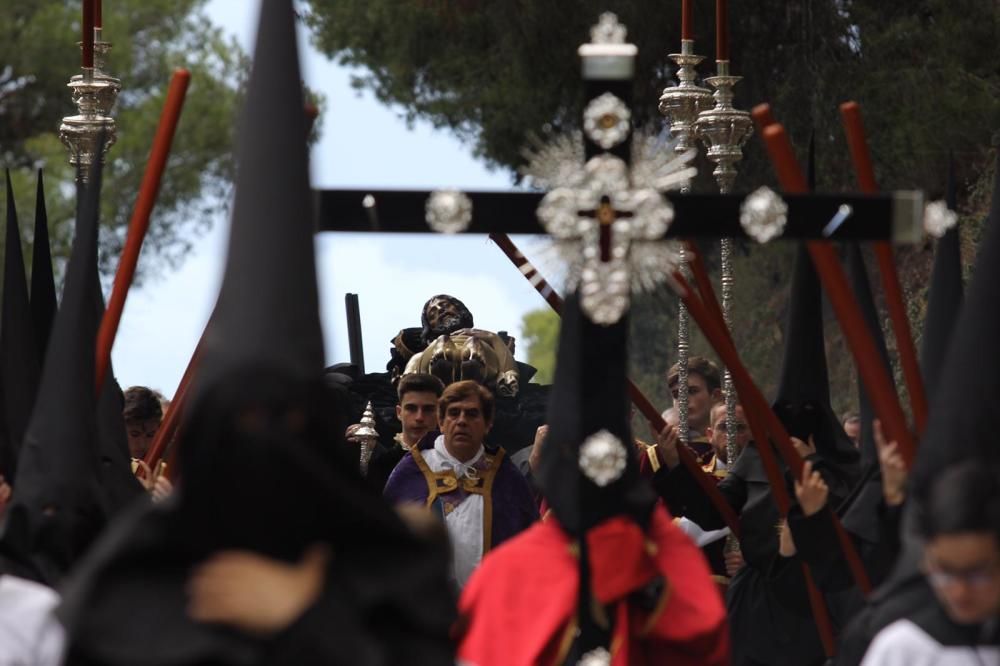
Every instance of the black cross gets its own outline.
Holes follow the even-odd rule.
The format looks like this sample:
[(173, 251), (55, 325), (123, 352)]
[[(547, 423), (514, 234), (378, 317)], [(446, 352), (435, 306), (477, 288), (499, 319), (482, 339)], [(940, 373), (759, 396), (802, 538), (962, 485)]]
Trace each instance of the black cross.
[[(920, 192), (901, 191), (876, 195), (838, 194), (782, 195), (788, 206), (787, 223), (781, 238), (791, 240), (828, 239), (832, 240), (918, 242), (923, 238), (922, 220), (923, 202)], [(431, 232), (425, 221), (425, 207), (430, 191), (396, 190), (333, 189), (316, 191), (317, 231), (408, 233)], [(713, 195), (670, 193), (663, 195), (673, 204), (675, 217), (664, 238), (748, 238), (739, 223), (740, 207), (745, 195), (738, 194)], [(472, 221), (465, 233), (483, 234), (496, 233), (542, 235), (547, 233), (535, 217), (543, 192), (465, 192), (472, 202)], [(846, 203), (853, 212), (830, 236), (824, 236), (824, 229)]]

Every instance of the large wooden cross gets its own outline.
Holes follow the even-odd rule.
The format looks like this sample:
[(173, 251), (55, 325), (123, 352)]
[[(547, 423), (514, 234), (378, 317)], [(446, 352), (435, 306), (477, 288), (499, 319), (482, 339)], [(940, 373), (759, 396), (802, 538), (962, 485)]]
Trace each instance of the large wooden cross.
[[(578, 176), (568, 184), (546, 192), (499, 192), (433, 193), (424, 191), (356, 190), (325, 190), (316, 192), (317, 231), (428, 232), (429, 209), (460, 220), (460, 232), (496, 234), (549, 234), (559, 240), (578, 239), (584, 242), (584, 259), (610, 270), (623, 243), (627, 254), (638, 244), (673, 238), (748, 238), (740, 215), (746, 215), (747, 196), (736, 194), (713, 195), (670, 193), (648, 195), (648, 183), (637, 183), (632, 166), (630, 91), (635, 47), (615, 37), (619, 27), (602, 19), (590, 43), (581, 47), (587, 104), (584, 114), (584, 148)], [(915, 242), (923, 237), (923, 196), (916, 191), (882, 194), (784, 194), (785, 212), (780, 238), (801, 241), (829, 240)], [(693, 457), (682, 455), (682, 462), (689, 468), (735, 533), (738, 528), (733, 512), (711, 481), (705, 478)], [(761, 450), (774, 491), (786, 506), (789, 501), (778, 464), (768, 446)], [(782, 426), (773, 418), (764, 432), (759, 421), (751, 422), (757, 440), (765, 442), (773, 434), (781, 445), (789, 443)], [(832, 520), (863, 590), (866, 580), (858, 558), (835, 516)], [(831, 636), (830, 621), (818, 594), (809, 595), (823, 637)], [(716, 348), (728, 352), (731, 341), (712, 327), (716, 325), (702, 310), (703, 319), (713, 331)], [(651, 421), (663, 424), (654, 408), (640, 395), (632, 397)], [(748, 397), (754, 397), (765, 414), (772, 417), (748, 375), (744, 382)], [(793, 449), (787, 463), (802, 463)], [(692, 306), (702, 303), (683, 288)], [(703, 275), (699, 288), (711, 285)], [(737, 368), (741, 368), (737, 353), (732, 350)], [(806, 571), (809, 588), (815, 591)]]
[[(782, 194), (788, 207), (786, 228), (778, 238), (786, 240), (820, 240), (887, 241), (898, 243), (917, 243), (923, 238), (923, 198), (920, 192), (899, 191), (875, 195), (847, 194)], [(426, 205), (433, 192), (424, 190), (349, 189), (316, 190), (316, 231), (403, 233), (432, 233), (426, 221)], [(670, 192), (662, 195), (674, 207), (674, 219), (662, 237), (667, 239), (690, 238), (716, 239), (726, 237), (749, 239), (740, 222), (740, 209), (746, 194), (685, 194)], [(537, 218), (537, 210), (545, 193), (518, 191), (465, 191), (472, 205), (471, 222), (461, 233), (484, 234), (496, 233), (541, 235), (547, 233)], [(846, 204), (852, 212), (832, 233), (823, 234), (831, 221), (838, 217)]]

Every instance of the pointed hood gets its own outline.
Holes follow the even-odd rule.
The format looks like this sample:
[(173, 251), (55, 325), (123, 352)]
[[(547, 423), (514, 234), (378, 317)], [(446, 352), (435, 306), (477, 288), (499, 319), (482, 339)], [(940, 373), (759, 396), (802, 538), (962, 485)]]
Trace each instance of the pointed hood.
[[(785, 329), (783, 362), (776, 402), (813, 401), (829, 405), (829, 383), (825, 352), (825, 340), (823, 326), (822, 293), (819, 279), (805, 245), (800, 243), (797, 251), (790, 295), (788, 316)], [(815, 134), (814, 130), (810, 135), (808, 150), (807, 182), (810, 193), (816, 190), (816, 165)]]
[[(144, 496), (144, 489), (131, 470), (131, 458), (128, 447), (127, 433), (123, 415), (124, 403), (122, 391), (115, 378), (113, 364), (109, 358), (107, 373), (97, 398), (96, 412), (98, 451), (98, 464), (100, 472), (100, 481), (109, 519), (138, 497)], [(91, 317), (83, 324), (98, 331), (106, 308), (98, 272), (95, 270), (93, 287), (91, 291)]]
[[(929, 397), (933, 399), (933, 393), (939, 384), (948, 343), (960, 312), (963, 298), (963, 285), (960, 246), (961, 242), (959, 229), (957, 225), (945, 233), (937, 242), (921, 345), (921, 366), (924, 382), (932, 393)], [(956, 190), (954, 162), (950, 159), (947, 190), (947, 205), (950, 210), (956, 210)]]
[(828, 405), (830, 401), (828, 372), (825, 351), (822, 308), (823, 302), (819, 279), (805, 245), (800, 244), (797, 250), (785, 330), (783, 360), (776, 402), (812, 402)]
[(785, 332), (783, 361), (778, 392), (773, 409), (791, 436), (807, 441), (810, 434), (814, 437), (817, 449), (829, 463), (838, 468), (839, 483), (852, 487), (857, 477), (858, 451), (845, 433), (831, 407), (823, 325), (823, 302), (819, 279), (805, 245), (800, 243), (797, 251)]
[[(858, 378), (859, 417), (861, 422), (860, 443), (861, 467), (863, 471), (863, 477), (848, 499), (839, 508), (845, 526), (851, 533), (860, 537), (869, 543), (877, 543), (880, 539), (878, 507), (882, 500), (881, 476), (876, 445), (874, 439), (873, 421), (877, 416), (863, 382)], [(845, 249), (847, 256), (848, 274), (854, 294), (883, 363), (890, 377), (892, 377), (890, 361), (883, 331), (879, 319), (863, 254), (858, 243), (848, 243)]]
[[(645, 527), (656, 498), (655, 492), (639, 475), (638, 466), (632, 454), (626, 374), (628, 317), (624, 317), (616, 324), (605, 326), (594, 324), (580, 311), (578, 295), (574, 293), (566, 301), (563, 309), (555, 377), (548, 401), (548, 436), (542, 455), (539, 481), (546, 499), (560, 525), (572, 536), (577, 537), (593, 526), (613, 516), (626, 515)], [(581, 471), (581, 449), (593, 435), (606, 432), (621, 442), (625, 452), (624, 470), (619, 478), (601, 488)]]
[(9, 169), (6, 173), (7, 197), (7, 210), (2, 308), (0, 319), (0, 376), (3, 382), (3, 407), (8, 439), (15, 456), (14, 466), (7, 475), (12, 479), (16, 473), (16, 458), (19, 454), (38, 388), (39, 376), (39, 367), (33, 328), (33, 319), (30, 307), (19, 229)]
[(949, 342), (926, 432), (919, 447), (910, 482), (918, 497), (929, 488), (931, 479), (950, 464), (972, 458), (986, 464), (1000, 460), (1000, 447), (995, 440), (1000, 422), (994, 406), (1000, 398), (1000, 375), (995, 371), (1000, 365), (1000, 347), (996, 344), (1000, 333), (1000, 308), (996, 308), (996, 290), (1000, 280), (1000, 164), (995, 175), (992, 203), (979, 248), (972, 280), (962, 309)]
[(205, 336), (205, 347), (195, 384), (203, 388), (246, 362), (277, 368), (301, 378), (319, 377), (325, 364), (314, 262), (313, 221), (307, 164), (306, 125), (293, 8), (288, 0), (263, 0), (253, 63), (240, 129), (237, 153), (238, 170), (226, 269), (218, 301)]
[[(858, 243), (848, 243), (846, 249), (849, 280), (865, 321), (876, 345), (881, 360), (891, 380), (892, 370), (884, 334), (879, 318), (863, 254)], [(862, 466), (878, 465), (878, 458), (874, 440), (872, 423), (876, 415), (863, 383), (859, 378), (858, 382), (859, 396), (859, 410), (861, 422), (861, 446)]]
[(33, 250), (30, 299), (33, 318), (35, 338), (40, 368), (43, 361), (57, 307), (56, 292), (52, 264), (42, 169), (38, 170), (37, 182)]
[(19, 463), (18, 478), (0, 538), (4, 569), (55, 586), (90, 544), (105, 523), (105, 510), (98, 484), (94, 383), (96, 332), (93, 314), (92, 288), (97, 276), (97, 231), (101, 177), (100, 167), (96, 164), (83, 194), (78, 197), (77, 232), (67, 270), (62, 306), (54, 322), (49, 350), (43, 369), (38, 398), (27, 429)]

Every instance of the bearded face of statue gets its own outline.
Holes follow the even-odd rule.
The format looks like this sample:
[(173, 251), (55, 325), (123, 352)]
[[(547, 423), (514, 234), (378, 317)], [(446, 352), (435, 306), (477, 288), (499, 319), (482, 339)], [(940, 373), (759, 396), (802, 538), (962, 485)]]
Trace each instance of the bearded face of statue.
[(430, 299), (424, 306), (422, 316), (424, 342), (429, 343), (441, 335), (463, 328), (470, 328), (474, 325), (471, 313), (461, 301), (456, 298), (446, 295), (439, 295)]

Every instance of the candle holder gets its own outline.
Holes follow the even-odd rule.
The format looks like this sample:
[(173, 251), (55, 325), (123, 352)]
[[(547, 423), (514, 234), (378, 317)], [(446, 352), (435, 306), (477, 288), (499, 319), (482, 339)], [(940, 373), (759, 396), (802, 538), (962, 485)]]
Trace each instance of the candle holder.
[[(733, 107), (733, 88), (743, 77), (730, 75), (728, 60), (717, 60), (717, 75), (706, 80), (715, 90), (714, 96), (715, 104), (713, 108), (702, 111), (695, 122), (695, 130), (699, 138), (705, 144), (707, 157), (716, 164), (713, 175), (722, 194), (730, 193), (737, 174), (736, 164), (743, 158), (743, 148), (753, 131), (753, 125), (748, 112)], [(733, 279), (732, 256), (732, 239), (723, 238), (720, 247), (720, 275), (723, 314), (726, 326), (731, 331), (731, 308)], [(735, 442), (736, 432), (735, 412), (736, 396), (731, 374), (727, 367), (723, 376), (723, 390), (726, 402), (727, 450), (730, 465), (734, 463), (737, 454)]]
[[(665, 88), (660, 98), (658, 108), (670, 123), (671, 134), (677, 139), (674, 149), (678, 154), (695, 147), (694, 124), (702, 110), (707, 109), (712, 103), (711, 91), (695, 84), (697, 73), (695, 68), (705, 57), (694, 54), (694, 40), (682, 39), (681, 52), (668, 55), (678, 66), (678, 85)], [(678, 423), (681, 442), (689, 443), (688, 410), (688, 365), (690, 344), (689, 317), (684, 303), (678, 303), (678, 349), (677, 360), (678, 370), (677, 397)], [(686, 255), (682, 245), (680, 252), (681, 270), (686, 275)], [(690, 191), (690, 185), (681, 189), (682, 194)]]
[(717, 64), (717, 75), (705, 80), (715, 89), (714, 97), (715, 103), (713, 108), (701, 111), (694, 123), (696, 135), (706, 145), (707, 157), (717, 165), (713, 173), (721, 193), (726, 194), (730, 192), (737, 173), (736, 164), (743, 158), (743, 148), (753, 131), (753, 126), (749, 112), (733, 108), (733, 87), (743, 78), (729, 74), (729, 62), (720, 60)]
[(669, 58), (675, 62), (679, 68), (677, 73), (678, 85), (665, 88), (659, 100), (659, 111), (669, 120), (671, 134), (679, 140), (673, 149), (679, 154), (695, 146), (693, 126), (701, 111), (708, 108), (712, 104), (711, 91), (694, 84), (697, 75), (695, 68), (705, 57), (694, 54), (694, 40), (682, 40), (681, 53), (669, 54)]
[[(94, 59), (95, 68), (82, 68), (82, 73), (72, 77), (67, 85), (71, 90), (71, 96), (78, 110), (78, 115), (64, 117), (59, 130), (60, 139), (69, 151), (69, 163), (77, 168), (77, 181), (87, 182), (90, 169), (96, 159), (103, 163), (108, 150), (117, 138), (116, 123), (110, 115), (122, 88), (120, 80), (104, 72), (107, 54), (112, 44), (100, 40), (100, 32), (95, 30)], [(98, 145), (103, 134), (103, 146)]]

